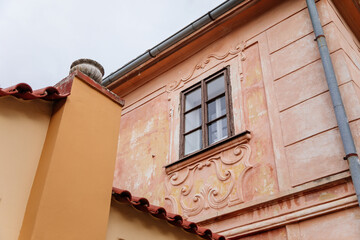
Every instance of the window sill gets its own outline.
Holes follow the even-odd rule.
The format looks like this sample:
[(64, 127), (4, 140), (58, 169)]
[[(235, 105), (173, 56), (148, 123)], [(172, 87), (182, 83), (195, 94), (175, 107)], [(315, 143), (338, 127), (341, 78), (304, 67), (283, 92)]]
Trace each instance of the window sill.
[(243, 142), (247, 142), (251, 139), (251, 135), (249, 131), (248, 132), (247, 130), (243, 132), (225, 139), (215, 143), (207, 147), (196, 152), (190, 154), (184, 157), (179, 159), (179, 160), (164, 166), (167, 174), (174, 172), (193, 164), (203, 160), (207, 158), (217, 154), (220, 152), (230, 148), (238, 144)]

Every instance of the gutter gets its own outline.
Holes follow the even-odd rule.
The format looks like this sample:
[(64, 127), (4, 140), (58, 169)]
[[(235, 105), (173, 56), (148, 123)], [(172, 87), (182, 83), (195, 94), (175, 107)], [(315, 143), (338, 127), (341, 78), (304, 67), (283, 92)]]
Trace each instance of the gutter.
[(103, 80), (102, 85), (106, 87), (122, 76), (126, 74), (153, 58), (155, 58), (161, 53), (168, 49), (172, 46), (200, 29), (206, 25), (214, 21), (227, 12), (242, 3), (246, 1), (253, 1), (251, 0), (228, 0), (193, 22), (176, 33), (146, 52), (129, 62), (119, 69), (112, 73)]
[(359, 206), (360, 206), (360, 163), (354, 142), (354, 140), (350, 129), (348, 120), (343, 103), (340, 93), (337, 81), (324, 34), (320, 21), (317, 9), (314, 0), (306, 0), (309, 12), (315, 35), (315, 39), (317, 42), (321, 57), (322, 63), (324, 70), (332, 101), (335, 114), (343, 145), (345, 151), (345, 155), (344, 160), (348, 160), (349, 164), (350, 171), (353, 183), (357, 197)]

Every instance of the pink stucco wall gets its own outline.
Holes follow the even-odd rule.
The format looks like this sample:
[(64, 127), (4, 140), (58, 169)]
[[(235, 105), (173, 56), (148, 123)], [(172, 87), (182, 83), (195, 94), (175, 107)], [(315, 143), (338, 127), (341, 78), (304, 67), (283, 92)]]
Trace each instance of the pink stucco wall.
[[(244, 23), (233, 25), (231, 31), (215, 41), (199, 42), (195, 51), (165, 71), (146, 77), (136, 76), (141, 80), (125, 91), (120, 89), (126, 102), (122, 118), (114, 186), (130, 190), (134, 195), (146, 197), (154, 204), (163, 206), (217, 232), (234, 239), (359, 239), (359, 209), (350, 178), (347, 162), (343, 160), (344, 153), (322, 67), (306, 5), (304, 0), (292, 0), (279, 3)], [(230, 73), (231, 90), (235, 135), (247, 130), (252, 133), (166, 169), (163, 166), (179, 160), (180, 92), (228, 65)], [(344, 24), (329, 0), (320, 0), (317, 4), (346, 109), (357, 147), (360, 147), (360, 54), (357, 47), (358, 42)], [(340, 218), (347, 222), (349, 228), (344, 228), (335, 221)]]

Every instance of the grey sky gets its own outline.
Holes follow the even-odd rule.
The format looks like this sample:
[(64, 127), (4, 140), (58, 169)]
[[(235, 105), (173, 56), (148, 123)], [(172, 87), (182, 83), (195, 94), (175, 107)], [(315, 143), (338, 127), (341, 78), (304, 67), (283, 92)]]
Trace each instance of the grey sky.
[(106, 0), (100, 1), (88, 0), (0, 0), (0, 87), (7, 87), (22, 82), (28, 83), (35, 89), (55, 84), (68, 75), (69, 67), (74, 60), (81, 58), (90, 58), (96, 60), (104, 66), (106, 76), (145, 51), (151, 48), (221, 3), (224, 0), (155, 0), (151, 1), (139, 0), (126, 1), (122, 0)]

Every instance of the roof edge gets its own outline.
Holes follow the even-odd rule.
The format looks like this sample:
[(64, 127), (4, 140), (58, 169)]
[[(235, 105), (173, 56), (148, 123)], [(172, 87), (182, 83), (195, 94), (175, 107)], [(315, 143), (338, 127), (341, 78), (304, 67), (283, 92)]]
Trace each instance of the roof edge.
[(196, 223), (185, 220), (181, 215), (175, 214), (167, 212), (163, 207), (156, 206), (149, 203), (148, 199), (144, 198), (136, 197), (132, 196), (130, 192), (126, 190), (119, 189), (113, 186), (112, 191), (112, 198), (120, 203), (126, 203), (143, 212), (148, 213), (157, 218), (165, 220), (170, 224), (179, 227), (188, 232), (195, 234), (204, 239), (213, 240), (227, 240), (224, 236), (214, 233), (209, 229), (198, 226)]
[(66, 98), (66, 97), (70, 95), (70, 92), (61, 92), (57, 87), (53, 87), (51, 86), (35, 90), (32, 89), (31, 86), (25, 83), (21, 83), (5, 88), (0, 88), (0, 97), (5, 96), (12, 96), (21, 99), (25, 100), (29, 100), (40, 99), (48, 101), (53, 101)]
[(61, 93), (70, 93), (71, 91), (72, 83), (75, 77), (79, 78), (81, 80), (94, 89), (107, 97), (111, 100), (116, 103), (122, 107), (125, 105), (125, 101), (116, 94), (100, 84), (91, 78), (80, 71), (76, 70), (70, 74), (62, 80), (55, 85), (55, 87), (60, 90), (58, 91)]
[(232, 9), (240, 5), (245, 5), (251, 2), (257, 1), (259, 0), (228, 0), (207, 13), (185, 27), (160, 43), (154, 47), (129, 62), (114, 72), (110, 74), (103, 80), (102, 85), (104, 86), (108, 86), (126, 74), (130, 72), (141, 65), (152, 59), (157, 57), (161, 53), (165, 51), (180, 41), (201, 29), (201, 28), (214, 21)]

